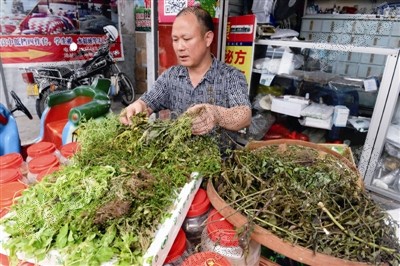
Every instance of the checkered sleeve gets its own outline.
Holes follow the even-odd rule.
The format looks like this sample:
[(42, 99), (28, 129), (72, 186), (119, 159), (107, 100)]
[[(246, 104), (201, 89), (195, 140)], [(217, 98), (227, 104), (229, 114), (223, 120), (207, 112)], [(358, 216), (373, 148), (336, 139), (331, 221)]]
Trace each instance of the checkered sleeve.
[(144, 101), (154, 112), (157, 112), (164, 109), (169, 109), (171, 105), (169, 98), (170, 91), (170, 87), (172, 82), (169, 77), (171, 76), (172, 69), (168, 69), (161, 75), (158, 78), (154, 83), (151, 89), (142, 95), (140, 99)]
[(236, 68), (226, 65), (225, 71), (224, 71), (222, 79), (222, 85), (224, 89), (223, 91), (228, 95), (228, 107), (241, 106), (247, 106), (252, 107), (249, 99), (248, 88), (248, 84), (246, 78), (243, 73)]

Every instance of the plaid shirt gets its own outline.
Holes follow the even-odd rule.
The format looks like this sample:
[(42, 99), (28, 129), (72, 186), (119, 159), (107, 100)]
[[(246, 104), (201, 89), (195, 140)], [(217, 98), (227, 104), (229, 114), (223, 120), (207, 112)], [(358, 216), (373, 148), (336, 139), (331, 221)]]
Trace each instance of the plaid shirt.
[(194, 89), (191, 83), (188, 72), (186, 67), (182, 66), (174, 66), (165, 71), (155, 82), (153, 89), (142, 95), (141, 99), (155, 112), (165, 109), (169, 109), (177, 115), (184, 113), (190, 107), (196, 104), (204, 103), (208, 103), (228, 108), (243, 105), (251, 107), (248, 95), (248, 91), (247, 82), (244, 75), (238, 69), (221, 62), (213, 57), (212, 65), (198, 85)]
[[(203, 78), (194, 89), (192, 85), (187, 68), (179, 65), (171, 67), (167, 70), (156, 80), (153, 89), (142, 95), (141, 99), (155, 112), (165, 109), (169, 109), (176, 118), (183, 113), (190, 107), (196, 104), (207, 103), (228, 108), (238, 106), (246, 106), (251, 107), (248, 95), (248, 88), (245, 76), (236, 68), (225, 64), (213, 57), (212, 65)], [(223, 129), (221, 132), (226, 131), (234, 140), (236, 133)]]

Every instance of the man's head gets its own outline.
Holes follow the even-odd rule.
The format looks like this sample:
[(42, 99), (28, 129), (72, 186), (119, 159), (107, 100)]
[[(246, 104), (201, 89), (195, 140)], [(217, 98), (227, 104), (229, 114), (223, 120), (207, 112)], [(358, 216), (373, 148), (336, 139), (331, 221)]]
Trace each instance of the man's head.
[(196, 67), (202, 64), (205, 60), (210, 61), (210, 47), (214, 36), (213, 29), (214, 31), (214, 26), (212, 18), (207, 11), (199, 7), (187, 7), (179, 12), (173, 24), (172, 31), (172, 35), (173, 47), (180, 64), (187, 67)]
[(205, 33), (209, 31), (214, 31), (214, 25), (213, 20), (210, 14), (205, 10), (199, 7), (188, 7), (181, 10), (177, 15), (177, 17), (179, 17), (183, 15), (191, 14), (195, 15), (201, 27), (202, 27), (203, 33)]

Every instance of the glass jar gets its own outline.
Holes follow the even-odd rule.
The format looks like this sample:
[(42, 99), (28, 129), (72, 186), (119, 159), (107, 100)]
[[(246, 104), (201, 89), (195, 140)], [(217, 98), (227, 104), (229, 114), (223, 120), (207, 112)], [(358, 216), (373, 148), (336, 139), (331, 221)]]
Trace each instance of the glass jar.
[(28, 163), (34, 158), (44, 155), (53, 154), (57, 156), (57, 158), (60, 158), (60, 153), (58, 149), (56, 147), (54, 143), (48, 142), (38, 142), (28, 147), (27, 152), (27, 156), (28, 154), (26, 161)]
[(23, 159), (22, 155), (19, 153), (11, 153), (4, 155), (0, 156), (0, 170), (2, 170), (8, 168), (15, 168), (20, 170), (21, 174), (25, 177), (26, 177), (28, 172), (27, 165), (27, 164)]
[(17, 198), (21, 195), (23, 190), (26, 189), (26, 185), (24, 183), (15, 181), (13, 182), (6, 183), (1, 185), (0, 204), (0, 218), (7, 214), (9, 210), (11, 205), (15, 202), (16, 198)]
[(36, 182), (38, 182), (42, 181), (43, 178), (47, 175), (49, 175), (56, 171), (57, 171), (61, 168), (58, 166), (55, 166), (48, 168), (40, 172), (36, 177)]
[(79, 148), (78, 143), (76, 142), (70, 142), (60, 147), (60, 163), (64, 165), (66, 165), (70, 164), (72, 158)]
[(170, 250), (165, 260), (164, 265), (165, 266), (180, 266), (185, 259), (190, 255), (190, 244), (187, 240), (184, 231), (180, 229)]
[(26, 178), (25, 180), (23, 176), (19, 169), (13, 168), (5, 168), (7, 169), (2, 169), (0, 172), (0, 185), (7, 183), (20, 181), (24, 183), (26, 183)]
[(232, 266), (258, 266), (260, 258), (261, 245), (253, 240), (249, 240), (248, 254), (245, 256), (243, 248), (239, 244), (239, 240), (234, 226), (227, 221), (223, 216), (214, 209), (210, 213), (207, 221), (207, 225), (204, 229), (201, 240), (201, 247), (202, 251), (213, 251), (225, 257), (230, 262)]
[(202, 233), (205, 227), (206, 222), (210, 209), (211, 204), (204, 189), (200, 188), (197, 192), (194, 198), (186, 216), (184, 222), (183, 220), (182, 228), (184, 231), (189, 242), (195, 247), (200, 243)]
[(230, 262), (224, 257), (221, 255), (217, 253), (209, 251), (205, 252), (201, 252), (190, 255), (186, 260), (184, 260), (181, 266), (193, 266), (197, 265), (201, 266), (205, 265), (226, 266), (231, 266)]
[(37, 182), (36, 179), (39, 173), (53, 167), (58, 167), (60, 163), (59, 164), (59, 160), (56, 155), (52, 154), (47, 154), (49, 155), (43, 155), (32, 159), (28, 164), (28, 175), (27, 177), (29, 185)]

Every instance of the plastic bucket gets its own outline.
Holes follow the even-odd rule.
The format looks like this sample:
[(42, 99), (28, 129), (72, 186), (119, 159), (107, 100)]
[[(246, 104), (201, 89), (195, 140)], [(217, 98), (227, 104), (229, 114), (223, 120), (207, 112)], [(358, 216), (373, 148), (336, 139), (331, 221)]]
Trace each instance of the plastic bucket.
[(195, 266), (193, 265), (204, 266), (214, 265), (223, 266), (231, 266), (230, 262), (224, 257), (221, 255), (217, 253), (209, 251), (205, 251), (207, 252), (202, 252), (196, 253), (188, 257), (182, 264), (182, 266)]
[(58, 157), (60, 157), (60, 154), (56, 147), (54, 143), (48, 142), (38, 142), (28, 147), (27, 152), (28, 156), (26, 161), (29, 163), (31, 160), (40, 156), (51, 154), (53, 154), (57, 156)]
[(15, 168), (20, 170), (23, 176), (26, 176), (28, 171), (27, 168), (26, 162), (24, 162), (22, 155), (19, 153), (11, 153), (4, 155), (0, 156), (0, 170), (6, 169), (9, 168)]
[[(2, 169), (0, 173), (0, 185), (7, 183), (19, 181), (22, 181), (23, 176), (19, 169), (14, 168), (9, 168), (5, 169)], [(2, 189), (3, 190), (3, 187), (1, 187)], [(3, 191), (1, 192), (3, 193)]]
[(34, 158), (28, 163), (28, 183), (32, 183), (36, 182), (36, 177), (37, 179), (38, 174), (53, 167), (58, 167), (60, 163), (56, 155), (52, 154), (47, 154), (49, 155), (45, 155)]
[(75, 155), (79, 148), (79, 146), (78, 142), (71, 142), (61, 146), (60, 151), (61, 156), (60, 158), (60, 162), (63, 164), (67, 164), (69, 163), (69, 159)]
[(43, 178), (47, 175), (49, 175), (58, 170), (59, 170), (59, 166), (55, 166), (50, 168), (49, 168), (42, 171), (36, 176), (36, 182), (38, 182), (42, 181)]
[(7, 214), (11, 205), (14, 204), (16, 198), (20, 196), (23, 190), (26, 189), (26, 185), (21, 182), (11, 182), (9, 183), (1, 184), (1, 188), (2, 192), (0, 195), (0, 217), (2, 217), (6, 214)]
[(204, 229), (210, 208), (211, 204), (206, 192), (204, 189), (200, 188), (197, 192), (194, 198), (186, 216), (184, 222), (183, 220), (182, 228), (185, 232), (187, 238), (191, 244), (196, 246), (200, 243), (201, 239), (202, 232)]
[(187, 256), (187, 251), (185, 254), (185, 252), (187, 248), (186, 237), (184, 231), (180, 229), (170, 250), (165, 260), (164, 265), (180, 265), (182, 262)]
[(0, 156), (0, 169), (13, 168), (19, 168), (23, 162), (23, 159), (21, 154), (17, 153), (11, 153), (4, 155)]
[(252, 240), (249, 241), (248, 252), (247, 256), (244, 256), (244, 250), (239, 244), (238, 236), (234, 226), (225, 219), (220, 213), (213, 209), (211, 211), (207, 220), (207, 225), (202, 235), (202, 241), (201, 243), (202, 251), (212, 251), (217, 253), (226, 258), (232, 266), (258, 266), (259, 264), (261, 248), (260, 244)]

